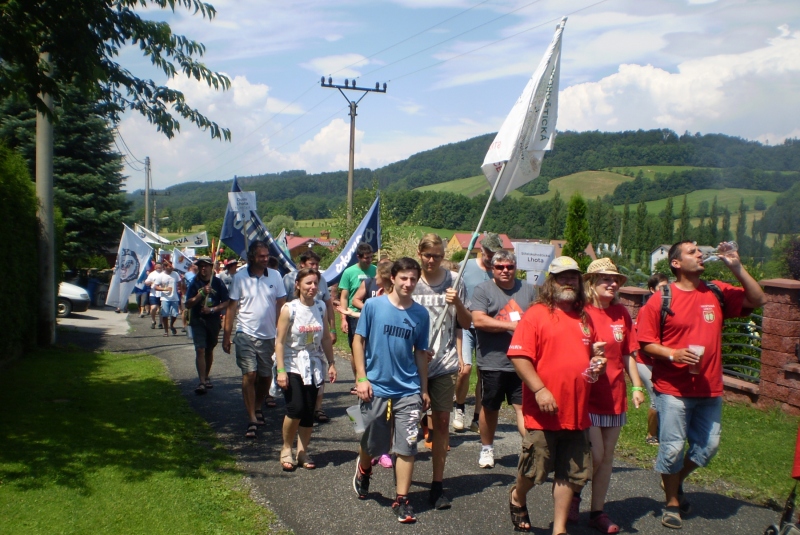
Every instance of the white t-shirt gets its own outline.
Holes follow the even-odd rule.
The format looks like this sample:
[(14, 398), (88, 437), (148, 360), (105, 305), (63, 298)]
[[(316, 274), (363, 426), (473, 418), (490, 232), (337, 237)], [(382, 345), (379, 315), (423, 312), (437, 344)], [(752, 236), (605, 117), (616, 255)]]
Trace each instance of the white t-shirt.
[(170, 273), (162, 272), (155, 284), (161, 287), (167, 287), (168, 289), (161, 292), (161, 296), (160, 297), (162, 302), (168, 301), (171, 302), (179, 302), (180, 298), (178, 294), (178, 288), (180, 281), (180, 277), (177, 272), (174, 271)]
[(234, 277), (229, 291), (230, 299), (239, 303), (238, 321), (236, 331), (260, 339), (274, 339), (276, 335), (277, 309), (277, 300), (286, 296), (282, 279), (278, 270), (266, 269), (264, 275), (259, 277), (249, 275), (249, 270), (245, 268), (237, 272)]
[(161, 276), (164, 272), (159, 272), (154, 270), (148, 275), (145, 282), (149, 282), (153, 283), (149, 286), (151, 295), (157, 298), (161, 298), (161, 292), (154, 289), (153, 286), (158, 285), (158, 281), (160, 281)]

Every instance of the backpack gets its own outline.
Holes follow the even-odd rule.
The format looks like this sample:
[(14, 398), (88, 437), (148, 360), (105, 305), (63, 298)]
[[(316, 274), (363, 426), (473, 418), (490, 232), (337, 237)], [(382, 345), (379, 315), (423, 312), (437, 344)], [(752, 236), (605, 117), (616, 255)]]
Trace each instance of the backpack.
[[(662, 301), (661, 306), (660, 323), (659, 340), (663, 343), (663, 335), (664, 329), (668, 316), (674, 316), (674, 311), (672, 311), (670, 307), (672, 298), (671, 293), (671, 286), (668, 284), (661, 289), (661, 295)], [(714, 283), (710, 281), (704, 281), (706, 285), (712, 292), (719, 302), (723, 315), (725, 311), (725, 302), (722, 290)]]

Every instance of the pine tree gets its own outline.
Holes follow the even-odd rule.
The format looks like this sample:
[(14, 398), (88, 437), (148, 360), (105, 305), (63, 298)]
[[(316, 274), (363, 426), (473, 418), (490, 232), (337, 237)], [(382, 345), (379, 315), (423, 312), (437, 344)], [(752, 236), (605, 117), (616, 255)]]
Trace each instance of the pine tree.
[(630, 207), (628, 202), (626, 199), (623, 210), (621, 230), (620, 231), (621, 238), (620, 239), (620, 245), (624, 252), (634, 247), (634, 243), (630, 236), (635, 232), (632, 228), (633, 224), (631, 220)]
[(635, 247), (641, 251), (649, 248), (649, 237), (647, 234), (647, 208), (643, 200), (640, 200), (637, 208), (636, 217), (636, 234)]
[(564, 236), (567, 241), (563, 249), (563, 255), (573, 257), (581, 266), (583, 270), (587, 267), (590, 259), (584, 252), (590, 241), (589, 230), (589, 225), (587, 213), (587, 203), (579, 193), (575, 193), (571, 198), (568, 205), (567, 212), (566, 226)]
[(673, 203), (671, 195), (667, 200), (665, 209), (661, 217), (662, 227), (660, 239), (661, 239), (661, 244), (672, 244), (674, 235), (674, 226)]
[(726, 206), (723, 211), (722, 226), (721, 231), (719, 237), (719, 242), (726, 241), (730, 241), (732, 238), (730, 227), (731, 221), (731, 215), (730, 211)]
[(557, 189), (555, 195), (551, 201), (551, 210), (547, 222), (548, 239), (552, 240), (561, 238), (562, 233), (562, 219), (564, 207), (564, 202), (561, 200), (560, 193)]
[(735, 236), (739, 246), (740, 253), (744, 254), (742, 249), (745, 248), (746, 230), (746, 224), (747, 212), (743, 197), (740, 202), (738, 213), (738, 218)]
[(718, 207), (717, 196), (714, 196), (713, 202), (711, 207), (708, 226), (708, 237), (710, 245), (716, 246), (719, 242), (718, 221)]
[[(96, 103), (86, 98), (74, 87), (64, 89), (65, 99), (56, 106), (60, 120), (54, 124), (54, 202), (63, 214), (65, 222), (65, 236), (61, 256), (70, 268), (77, 266), (81, 259), (103, 254), (117, 245), (122, 228), (121, 223), (130, 210), (123, 191), (122, 156), (114, 150), (114, 136), (111, 126), (99, 115)], [(0, 103), (0, 137), (25, 158), (33, 177), (35, 168), (35, 110), (17, 101), (8, 99)]]
[(690, 225), (690, 218), (691, 214), (687, 202), (687, 197), (688, 196), (684, 195), (682, 207), (680, 217), (678, 231), (678, 240), (683, 241), (690, 239), (690, 234), (691, 230)]

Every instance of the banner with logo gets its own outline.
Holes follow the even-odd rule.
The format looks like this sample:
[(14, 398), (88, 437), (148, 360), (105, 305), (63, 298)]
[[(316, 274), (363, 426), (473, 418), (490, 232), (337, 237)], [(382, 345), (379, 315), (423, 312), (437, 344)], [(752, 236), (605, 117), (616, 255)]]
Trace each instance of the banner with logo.
[(146, 271), (153, 249), (129, 227), (123, 224), (124, 228), (119, 246), (114, 274), (111, 281), (106, 300), (106, 305), (125, 310), (127, 307), (128, 299), (139, 279)]
[(173, 265), (173, 269), (179, 273), (184, 274), (188, 272), (192, 264), (191, 259), (185, 253), (181, 251), (176, 247), (172, 252), (172, 256), (171, 260)]
[(152, 244), (165, 245), (170, 243), (170, 240), (161, 236), (156, 233), (151, 231), (137, 223), (134, 227), (135, 232), (141, 239), (147, 243)]
[(192, 235), (180, 237), (173, 240), (169, 243), (177, 247), (190, 247), (194, 248), (207, 247), (209, 246), (207, 232), (203, 231)]
[[(291, 271), (296, 271), (296, 266), (290, 257), (284, 253), (254, 210), (244, 216), (240, 213), (231, 209), (230, 204), (226, 211), (220, 238), (222, 242), (242, 258), (247, 258), (247, 252), (245, 246), (244, 232), (248, 237), (248, 243), (258, 240), (264, 241), (267, 245), (270, 255), (278, 259), (282, 276)], [(234, 177), (231, 192), (241, 192), (237, 179)]]
[(374, 251), (379, 251), (381, 244), (380, 211), (379, 195), (376, 197), (375, 201), (333, 264), (324, 271), (323, 276), (330, 286), (338, 283), (344, 270), (357, 262), (356, 249), (359, 243), (363, 241), (370, 244)]

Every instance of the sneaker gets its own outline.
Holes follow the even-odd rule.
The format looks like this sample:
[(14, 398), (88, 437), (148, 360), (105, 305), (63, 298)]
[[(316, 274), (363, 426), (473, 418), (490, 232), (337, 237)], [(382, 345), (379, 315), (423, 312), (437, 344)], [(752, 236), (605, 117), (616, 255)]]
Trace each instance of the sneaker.
[(568, 519), (567, 519), (569, 523), (579, 523), (579, 512), (581, 497), (577, 495), (573, 495), (572, 500), (568, 513)]
[(441, 510), (450, 509), (452, 504), (449, 498), (443, 493), (436, 496), (432, 493), (429, 496), (429, 501), (432, 506), (437, 510)]
[(383, 468), (392, 468), (393, 466), (392, 460), (390, 456), (387, 454), (383, 454), (380, 458), (378, 462)]
[(493, 448), (489, 449), (482, 449), (480, 454), (479, 461), (479, 468), (494, 468), (494, 459)]
[(479, 427), (479, 421), (477, 420), (473, 420), (471, 424), (469, 429), (473, 432), (478, 433), (480, 432)]
[(618, 533), (620, 530), (619, 526), (614, 523), (608, 516), (607, 514), (603, 512), (594, 519), (590, 519), (588, 525), (593, 528), (602, 533), (611, 534)]
[(402, 523), (414, 523), (417, 519), (407, 497), (403, 497), (397, 500), (392, 504), (392, 508), (396, 515), (399, 522)]
[(358, 495), (359, 499), (364, 499), (368, 496), (370, 482), (371, 470), (369, 474), (361, 472), (359, 459), (357, 459), (356, 470), (353, 480), (353, 488)]
[(463, 410), (457, 407), (454, 410), (453, 429), (456, 431), (463, 431), (465, 427), (464, 420), (465, 415)]

